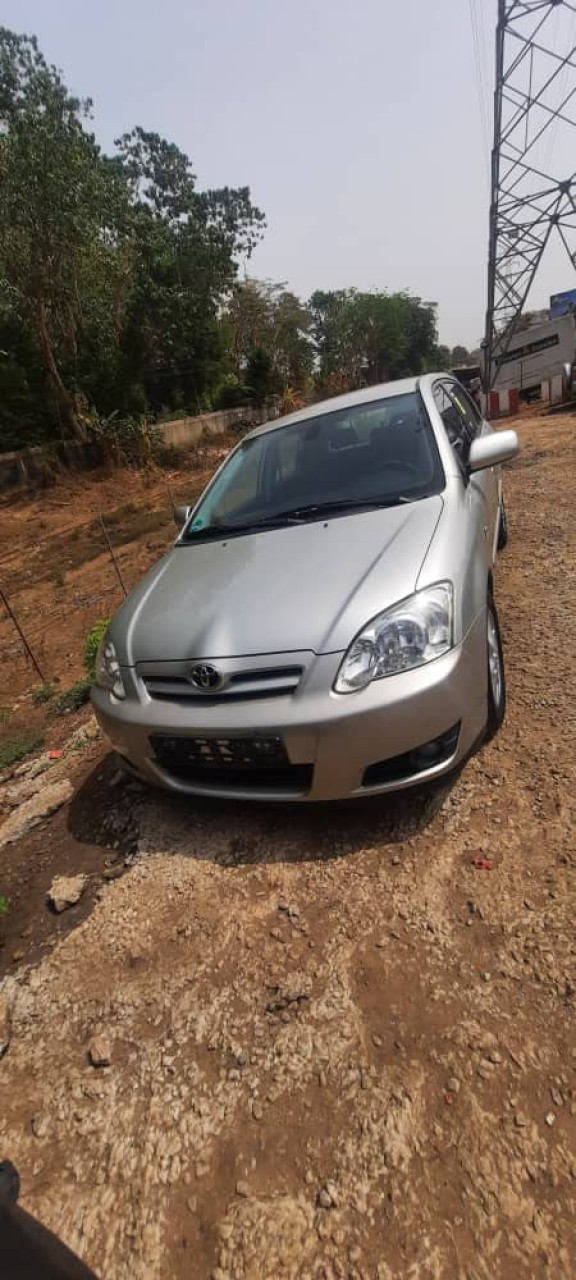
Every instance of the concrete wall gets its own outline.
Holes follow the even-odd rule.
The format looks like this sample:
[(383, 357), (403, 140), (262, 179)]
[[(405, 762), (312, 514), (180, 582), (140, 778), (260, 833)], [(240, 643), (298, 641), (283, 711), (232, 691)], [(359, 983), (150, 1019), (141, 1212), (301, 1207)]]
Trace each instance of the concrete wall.
[(82, 444), (60, 442), (46, 448), (38, 446), (19, 451), (0, 453), (0, 494), (8, 494), (12, 491), (21, 492), (46, 487), (54, 483), (62, 468), (70, 470), (90, 470), (102, 464), (103, 458), (100, 447), (96, 443)]
[[(24, 493), (53, 484), (62, 468), (73, 470), (91, 470), (103, 464), (104, 457), (98, 444), (57, 443), (49, 447), (36, 447), (8, 453), (0, 453), (0, 495)], [(217, 435), (244, 424), (248, 427), (259, 425), (279, 415), (275, 409), (262, 409), (247, 407), (180, 419), (157, 426), (167, 447), (184, 451), (197, 443), (204, 433)]]
[(245, 407), (211, 413), (194, 417), (189, 417), (158, 425), (166, 445), (172, 448), (185, 449), (197, 442), (205, 431), (209, 434), (221, 434), (235, 427), (245, 424), (250, 427), (262, 424), (278, 415), (275, 410)]

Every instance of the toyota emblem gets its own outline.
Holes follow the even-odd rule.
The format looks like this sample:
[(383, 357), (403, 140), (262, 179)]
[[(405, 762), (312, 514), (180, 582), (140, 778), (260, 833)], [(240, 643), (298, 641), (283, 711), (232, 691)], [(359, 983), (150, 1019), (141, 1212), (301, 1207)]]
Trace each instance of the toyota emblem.
[(189, 673), (189, 680), (195, 687), (201, 690), (206, 691), (214, 690), (220, 686), (222, 682), (222, 677), (218, 670), (212, 665), (202, 663), (192, 667)]

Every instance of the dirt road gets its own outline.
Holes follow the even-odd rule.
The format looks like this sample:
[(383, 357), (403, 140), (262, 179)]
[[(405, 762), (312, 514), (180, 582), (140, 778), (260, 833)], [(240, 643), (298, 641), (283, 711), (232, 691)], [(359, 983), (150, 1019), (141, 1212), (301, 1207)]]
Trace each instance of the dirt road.
[[(126, 874), (101, 886), (94, 911), (37, 965), (18, 969), (3, 985), (12, 1008), (12, 1041), (0, 1065), (0, 1149), (21, 1167), (24, 1205), (65, 1238), (105, 1280), (292, 1277), (413, 1278), (567, 1277), (574, 1274), (576, 1253), (576, 936), (574, 932), (576, 762), (574, 746), (576, 420), (559, 416), (520, 424), (524, 453), (507, 477), (511, 541), (500, 562), (497, 586), (507, 665), (509, 708), (504, 730), (445, 792), (324, 809), (227, 806), (147, 796), (120, 782), (94, 812), (98, 783), (88, 778), (70, 807), (60, 839), (111, 844), (128, 813), (139, 829), (138, 852)], [(95, 1069), (87, 1059), (87, 1043), (98, 1032), (110, 1042), (111, 1065)], [(488, 860), (491, 870), (476, 870), (474, 859)]]

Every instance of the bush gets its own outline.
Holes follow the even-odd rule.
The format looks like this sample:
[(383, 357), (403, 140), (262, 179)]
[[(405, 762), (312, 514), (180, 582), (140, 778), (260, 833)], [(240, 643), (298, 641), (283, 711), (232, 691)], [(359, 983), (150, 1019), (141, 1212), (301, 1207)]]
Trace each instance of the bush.
[(154, 458), (155, 452), (162, 440), (162, 435), (158, 428), (141, 417), (135, 416), (121, 418), (116, 413), (105, 419), (92, 419), (90, 426), (92, 435), (101, 445), (105, 453), (112, 461), (137, 466), (149, 466)]
[(31, 700), (34, 706), (40, 706), (51, 702), (55, 694), (55, 686), (50, 682), (46, 682), (33, 690), (31, 696)]
[(218, 387), (213, 397), (213, 405), (215, 410), (224, 410), (247, 406), (250, 401), (250, 392), (247, 386), (236, 380), (229, 379)]
[(97, 621), (87, 634), (83, 650), (83, 659), (86, 675), (60, 694), (53, 703), (53, 709), (58, 716), (76, 711), (88, 702), (91, 688), (95, 681), (96, 675), (95, 665), (98, 648), (109, 624), (109, 619), (105, 618)]
[(99, 645), (109, 625), (109, 619), (99, 619), (91, 629), (88, 634), (85, 641), (83, 653), (83, 658), (84, 666), (91, 683), (94, 683), (96, 674), (95, 669), (96, 658)]
[(57, 715), (62, 715), (75, 711), (79, 709), (88, 702), (93, 680), (88, 676), (82, 678), (58, 696), (54, 704), (54, 709)]
[(8, 768), (42, 746), (44, 741), (43, 735), (32, 732), (15, 735), (0, 743), (0, 769)]

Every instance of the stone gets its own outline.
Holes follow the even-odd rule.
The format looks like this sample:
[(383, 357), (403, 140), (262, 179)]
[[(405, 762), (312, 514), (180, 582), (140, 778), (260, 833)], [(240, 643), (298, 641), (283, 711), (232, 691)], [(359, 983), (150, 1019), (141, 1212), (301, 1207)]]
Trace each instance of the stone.
[(5, 997), (0, 996), (0, 1060), (9, 1048), (11, 1036), (11, 1010)]
[(110, 1041), (104, 1035), (96, 1035), (91, 1040), (88, 1047), (88, 1054), (91, 1065), (95, 1067), (104, 1067), (110, 1065), (112, 1054)]
[(48, 899), (56, 912), (60, 913), (74, 905), (80, 900), (89, 878), (82, 874), (74, 876), (58, 876), (54, 878), (48, 892)]
[(258, 1101), (253, 1101), (251, 1110), (253, 1118), (258, 1121), (262, 1120), (263, 1116), (263, 1109), (261, 1105)]
[(236, 1185), (236, 1193), (239, 1197), (244, 1198), (248, 1198), (250, 1195), (250, 1190), (249, 1186), (247, 1182), (243, 1180), (239, 1180)]
[(45, 1115), (39, 1113), (32, 1117), (31, 1125), (33, 1133), (37, 1138), (41, 1139), (45, 1137), (48, 1131), (48, 1121)]
[(8, 844), (20, 839), (59, 809), (72, 796), (73, 788), (69, 778), (44, 786), (27, 801), (12, 812), (0, 828), (0, 849)]
[(545, 1122), (548, 1127), (552, 1127), (555, 1122), (555, 1117), (553, 1113), (549, 1111), (545, 1118)]
[(338, 1206), (338, 1193), (334, 1182), (326, 1182), (320, 1190), (318, 1194), (317, 1200), (319, 1207), (326, 1209)]

